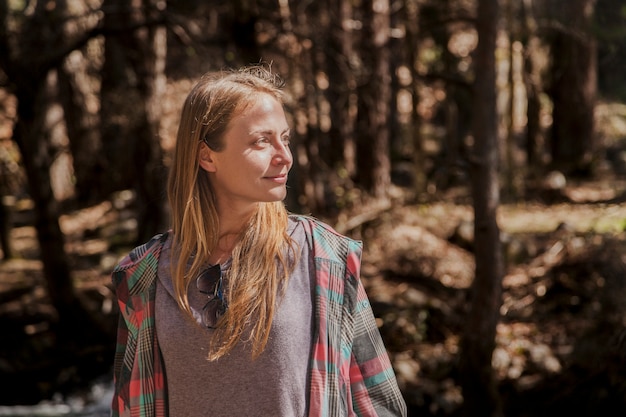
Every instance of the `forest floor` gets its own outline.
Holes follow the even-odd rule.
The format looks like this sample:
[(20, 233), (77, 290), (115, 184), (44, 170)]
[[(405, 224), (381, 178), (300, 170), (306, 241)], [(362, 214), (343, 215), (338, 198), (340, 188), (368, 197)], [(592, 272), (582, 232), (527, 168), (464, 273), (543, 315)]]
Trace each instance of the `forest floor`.
[[(506, 255), (506, 271), (503, 281), (503, 302), (493, 361), (507, 417), (562, 415), (576, 416), (623, 415), (626, 411), (625, 355), (626, 323), (626, 206), (622, 198), (626, 183), (615, 181), (572, 185), (562, 191), (562, 200), (548, 204), (541, 202), (501, 205), (498, 218)], [(457, 416), (462, 399), (458, 378), (459, 340), (464, 330), (470, 289), (474, 274), (474, 260), (471, 252), (472, 206), (453, 197), (421, 204), (400, 200), (370, 206), (334, 222), (338, 229), (365, 242), (362, 275), (402, 389), (412, 415)], [(109, 273), (114, 263), (129, 249), (135, 225), (129, 193), (121, 193), (110, 201), (62, 216), (61, 223), (71, 257), (76, 286), (88, 309), (99, 318), (111, 337), (105, 344), (84, 339), (84, 345), (69, 348), (60, 343), (54, 332), (54, 312), (47, 300), (35, 236), (27, 207), (17, 213), (11, 239), (17, 257), (0, 263), (0, 385), (0, 405), (32, 403), (46, 399), (62, 400), (64, 394), (87, 388), (91, 379), (110, 374), (116, 313)]]

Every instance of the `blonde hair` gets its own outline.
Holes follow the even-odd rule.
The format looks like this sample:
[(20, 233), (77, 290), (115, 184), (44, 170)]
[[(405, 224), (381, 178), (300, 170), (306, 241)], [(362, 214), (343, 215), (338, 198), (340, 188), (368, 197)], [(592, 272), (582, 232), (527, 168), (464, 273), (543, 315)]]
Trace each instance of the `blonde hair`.
[[(192, 316), (187, 294), (190, 283), (208, 264), (208, 260), (218, 243), (219, 223), (215, 196), (208, 175), (199, 167), (199, 153), (203, 142), (215, 151), (220, 151), (224, 145), (222, 138), (228, 124), (261, 94), (269, 94), (284, 104), (281, 79), (264, 66), (253, 66), (241, 69), (209, 73), (202, 77), (189, 94), (183, 106), (174, 154), (167, 185), (168, 198), (171, 209), (173, 237), (172, 278), (177, 303), (183, 311)], [(211, 341), (208, 358), (214, 360), (228, 353), (244, 336), (244, 332), (250, 325), (250, 332), (245, 341), (251, 341), (253, 357), (257, 357), (266, 346), (277, 300), (281, 291), (285, 289), (287, 280), (295, 262), (295, 246), (287, 232), (288, 214), (283, 202), (259, 202), (255, 212), (242, 230), (232, 253), (232, 265), (228, 273), (226, 293), (229, 307), (226, 313), (220, 320)]]

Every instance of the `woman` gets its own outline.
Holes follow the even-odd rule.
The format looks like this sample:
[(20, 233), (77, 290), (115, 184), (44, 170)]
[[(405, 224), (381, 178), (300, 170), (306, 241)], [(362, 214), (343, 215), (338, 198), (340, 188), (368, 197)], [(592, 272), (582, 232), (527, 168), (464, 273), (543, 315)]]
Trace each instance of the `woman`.
[(285, 116), (280, 79), (263, 66), (255, 66), (233, 71), (205, 74), (184, 102), (167, 188), (173, 227), (132, 251), (115, 268), (112, 275), (120, 310), (120, 317), (114, 370), (115, 386), (112, 416), (406, 416), (406, 408), (359, 276), (361, 243), (343, 236), (314, 218), (287, 214), (284, 204), (287, 176), (294, 160), (289, 147), (290, 130)]

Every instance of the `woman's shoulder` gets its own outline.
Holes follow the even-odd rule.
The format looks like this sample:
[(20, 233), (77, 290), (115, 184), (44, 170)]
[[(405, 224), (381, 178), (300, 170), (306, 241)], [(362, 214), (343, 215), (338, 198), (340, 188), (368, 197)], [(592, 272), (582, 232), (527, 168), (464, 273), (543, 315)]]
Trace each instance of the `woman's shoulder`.
[(169, 232), (163, 232), (155, 235), (148, 241), (134, 248), (126, 255), (122, 258), (118, 264), (114, 267), (112, 272), (114, 284), (118, 285), (122, 279), (127, 279), (136, 274), (142, 274), (153, 269), (156, 270), (161, 249), (169, 236)]
[(319, 233), (327, 233), (336, 237), (351, 240), (356, 240), (337, 231), (334, 227), (323, 221), (311, 215), (299, 214), (290, 214), (289, 217), (292, 221), (298, 223), (302, 223), (309, 226), (310, 228)]
[(321, 253), (333, 254), (337, 255), (340, 252), (360, 252), (362, 248), (362, 242), (349, 237), (340, 233), (327, 223), (316, 218), (310, 215), (294, 214), (289, 215), (291, 221), (302, 225), (311, 244), (317, 248), (316, 252)]

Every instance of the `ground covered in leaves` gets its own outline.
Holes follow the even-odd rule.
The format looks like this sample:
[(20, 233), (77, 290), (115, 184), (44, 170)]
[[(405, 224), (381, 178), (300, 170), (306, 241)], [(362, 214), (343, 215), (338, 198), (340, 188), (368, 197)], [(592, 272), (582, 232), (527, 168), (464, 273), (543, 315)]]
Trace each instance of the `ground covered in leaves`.
[[(507, 262), (500, 324), (497, 329), (497, 347), (492, 358), (507, 416), (537, 416), (561, 414), (573, 416), (622, 415), (626, 412), (625, 352), (626, 298), (626, 207), (620, 197), (621, 184), (613, 183), (576, 186), (564, 191), (564, 200), (551, 204), (539, 202), (501, 206), (499, 219)], [(362, 274), (404, 394), (413, 415), (455, 416), (463, 399), (458, 382), (458, 347), (474, 272), (472, 251), (472, 208), (467, 202), (447, 200), (417, 203), (400, 200), (363, 206), (359, 212), (335, 220), (337, 229), (365, 242)], [(113, 343), (96, 343), (86, 338), (83, 346), (60, 346), (54, 332), (54, 311), (47, 302), (34, 233), (26, 207), (16, 214), (12, 240), (18, 257), (0, 263), (0, 382), (4, 388), (0, 393), (0, 405), (32, 403), (52, 398), (62, 402), (65, 394), (88, 387), (91, 380), (110, 374)], [(89, 308), (114, 335), (116, 309), (109, 283), (110, 268), (129, 247), (135, 225), (132, 213), (132, 195), (121, 193), (110, 201), (63, 216), (61, 223), (67, 238), (67, 250), (72, 255), (76, 285)]]

